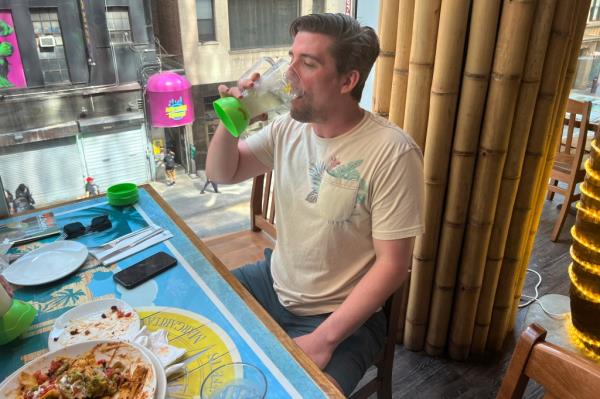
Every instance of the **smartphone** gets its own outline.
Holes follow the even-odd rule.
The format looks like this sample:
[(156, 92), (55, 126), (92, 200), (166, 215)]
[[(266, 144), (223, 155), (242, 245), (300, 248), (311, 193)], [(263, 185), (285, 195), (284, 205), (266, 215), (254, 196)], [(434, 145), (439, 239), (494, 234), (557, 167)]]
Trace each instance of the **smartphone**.
[(126, 288), (133, 288), (155, 276), (165, 270), (177, 264), (177, 260), (175, 258), (164, 252), (159, 252), (113, 275), (114, 280)]

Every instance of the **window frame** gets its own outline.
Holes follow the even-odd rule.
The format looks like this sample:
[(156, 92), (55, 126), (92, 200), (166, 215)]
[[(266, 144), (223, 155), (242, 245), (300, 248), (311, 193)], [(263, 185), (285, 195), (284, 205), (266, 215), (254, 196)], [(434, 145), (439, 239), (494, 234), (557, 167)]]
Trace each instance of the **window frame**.
[[(106, 9), (106, 24), (109, 35), (109, 40), (112, 45), (125, 45), (125, 46), (134, 44), (133, 32), (132, 27), (131, 14), (128, 6), (124, 5), (109, 5)], [(116, 19), (108, 17), (113, 15), (118, 12), (123, 13), (123, 12), (127, 15), (128, 28), (127, 30), (123, 29), (111, 29), (111, 25), (115, 26), (113, 25)], [(125, 32), (124, 37), (128, 37), (129, 41), (113, 41), (113, 33), (117, 32)], [(118, 18), (118, 20), (123, 20), (123, 18)]]
[[(202, 0), (196, 0), (196, 23), (197, 27), (198, 35), (197, 39), (199, 43), (207, 43), (216, 41), (216, 28), (214, 0), (209, 0), (211, 8), (211, 18), (209, 19), (203, 18), (199, 18), (198, 12), (199, 2)], [(200, 30), (201, 20), (203, 24), (210, 23), (212, 28), (212, 33), (210, 38), (203, 38)]]
[[(59, 11), (58, 7), (53, 7), (43, 6), (41, 7), (33, 7), (29, 8), (30, 19), (33, 29), (35, 45), (39, 62), (39, 66), (43, 81), (44, 87), (60, 86), (73, 84), (73, 80), (71, 75), (71, 71), (68, 59)], [(39, 37), (52, 36), (56, 39), (56, 35), (60, 36), (60, 44), (56, 44), (53, 48), (53, 54), (58, 47), (63, 57), (46, 57), (41, 55), (47, 51), (43, 51), (39, 43)], [(36, 33), (36, 22), (42, 24), (46, 21), (58, 23), (58, 33), (54, 32), (52, 28), (50, 32), (46, 32)], [(58, 72), (62, 76), (66, 74), (67, 79), (58, 81), (47, 81), (47, 74)], [(59, 63), (59, 69), (48, 69), (43, 65), (50, 61), (55, 61)], [(44, 20), (43, 13), (51, 14), (57, 18), (51, 19)], [(64, 68), (59, 62), (64, 61)], [(39, 19), (34, 20), (34, 16)]]

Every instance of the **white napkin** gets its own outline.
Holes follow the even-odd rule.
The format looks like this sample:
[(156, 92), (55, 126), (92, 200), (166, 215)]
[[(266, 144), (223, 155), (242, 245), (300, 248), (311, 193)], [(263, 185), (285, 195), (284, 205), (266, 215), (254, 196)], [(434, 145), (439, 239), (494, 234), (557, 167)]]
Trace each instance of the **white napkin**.
[[(102, 265), (108, 265), (130, 256), (147, 248), (158, 243), (173, 237), (173, 234), (167, 230), (164, 230), (159, 234), (152, 236), (156, 230), (149, 230), (148, 232), (143, 234), (134, 236), (121, 242), (116, 246), (107, 250), (90, 249), (90, 254), (101, 261)], [(141, 242), (133, 247), (112, 256), (109, 255), (139, 240)], [(149, 237), (148, 239), (144, 239), (144, 237)]]
[(133, 341), (137, 344), (145, 347), (155, 354), (164, 368), (167, 378), (182, 371), (184, 367), (184, 363), (172, 364), (184, 355), (186, 349), (179, 348), (168, 344), (168, 334), (166, 330), (158, 330), (154, 332), (149, 332), (145, 326), (143, 326), (136, 337)]

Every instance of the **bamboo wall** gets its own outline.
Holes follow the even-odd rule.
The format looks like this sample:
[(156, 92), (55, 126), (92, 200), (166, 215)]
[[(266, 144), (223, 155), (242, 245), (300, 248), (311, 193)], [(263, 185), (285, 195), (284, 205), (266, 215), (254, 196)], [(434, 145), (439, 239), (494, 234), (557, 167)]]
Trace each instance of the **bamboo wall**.
[(383, 52), (378, 61), (373, 111), (387, 116), (411, 135), (424, 151), (426, 232), (416, 240), (405, 312), (399, 326), (398, 340), (411, 350), (425, 350), (433, 356), (448, 352), (452, 358), (460, 360), (489, 349), (498, 350), (514, 324), (515, 311), (541, 211), (549, 168), (562, 126), (563, 117), (591, 0), (381, 0), (380, 37)]

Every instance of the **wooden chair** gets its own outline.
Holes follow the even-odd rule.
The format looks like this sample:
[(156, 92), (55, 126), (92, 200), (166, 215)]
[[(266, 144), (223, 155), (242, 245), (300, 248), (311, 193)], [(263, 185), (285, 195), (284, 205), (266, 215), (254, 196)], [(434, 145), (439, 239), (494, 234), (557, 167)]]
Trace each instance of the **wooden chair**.
[[(585, 148), (589, 126), (589, 117), (591, 109), (591, 102), (582, 102), (570, 99), (569, 98), (567, 106), (567, 113), (571, 114), (565, 121), (567, 129), (565, 140), (559, 145), (550, 174), (550, 181), (548, 187), (547, 199), (551, 201), (554, 197), (554, 193), (558, 193), (562, 195), (564, 199), (559, 214), (552, 231), (551, 236), (551, 241), (556, 241), (559, 236), (572, 202), (579, 200), (581, 193), (575, 193), (575, 189), (576, 185), (584, 180), (585, 172), (582, 160), (584, 156)], [(565, 183), (567, 187), (560, 187), (559, 182)], [(576, 140), (576, 145), (573, 146), (573, 140)], [(579, 127), (577, 131), (575, 135), (576, 127)], [(580, 121), (576, 121), (579, 116)]]
[(546, 398), (568, 398), (587, 399), (598, 398), (600, 393), (600, 366), (578, 354), (563, 349), (545, 341), (546, 331), (534, 322), (521, 335), (497, 396), (498, 399), (515, 398), (522, 398), (528, 382), (530, 378), (543, 386)]
[(276, 237), (275, 220), (275, 209), (271, 186), (272, 172), (254, 178), (250, 201), (251, 229), (202, 239), (211, 251), (231, 270), (249, 263), (254, 263), (264, 258), (263, 252), (265, 248), (273, 248)]
[(402, 304), (404, 290), (402, 285), (386, 302), (383, 309), (387, 318), (387, 332), (383, 350), (377, 356), (374, 362), (374, 366), (378, 369), (376, 375), (364, 385), (350, 396), (350, 399), (364, 399), (376, 392), (378, 398), (392, 399), (392, 394), (391, 383), (396, 341), (396, 332)]

